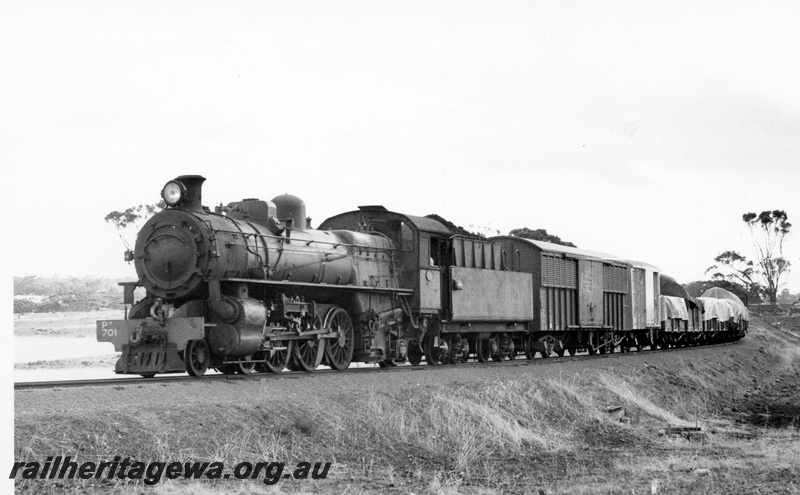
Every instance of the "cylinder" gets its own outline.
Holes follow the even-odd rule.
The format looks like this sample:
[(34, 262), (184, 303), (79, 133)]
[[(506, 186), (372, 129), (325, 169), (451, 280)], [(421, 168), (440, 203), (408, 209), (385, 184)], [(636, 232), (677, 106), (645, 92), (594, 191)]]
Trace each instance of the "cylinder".
[(236, 305), (239, 315), (234, 323), (226, 323), (222, 315), (218, 315), (212, 312), (211, 319), (215, 326), (210, 329), (208, 336), (208, 341), (213, 353), (233, 357), (239, 357), (251, 355), (258, 351), (262, 343), (262, 331), (266, 322), (266, 309), (263, 303), (253, 298), (239, 299), (227, 297), (224, 301)]

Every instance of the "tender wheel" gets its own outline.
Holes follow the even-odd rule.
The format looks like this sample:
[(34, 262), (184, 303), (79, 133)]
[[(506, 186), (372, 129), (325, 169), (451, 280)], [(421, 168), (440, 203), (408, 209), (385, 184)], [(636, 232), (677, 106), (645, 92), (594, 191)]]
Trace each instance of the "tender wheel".
[(354, 333), (351, 319), (347, 312), (341, 308), (334, 308), (326, 315), (324, 328), (330, 328), (337, 338), (327, 340), (324, 349), (325, 356), (327, 363), (332, 369), (339, 370), (345, 370), (352, 362)]
[(299, 370), (309, 372), (314, 371), (320, 364), (323, 358), (325, 346), (325, 341), (321, 339), (296, 340), (292, 349), (292, 364)]
[(256, 371), (261, 372), (279, 373), (284, 370), (288, 366), (291, 359), (293, 343), (292, 341), (271, 341), (273, 349), (260, 352), (256, 354), (256, 360), (264, 362), (256, 362)]
[(198, 377), (203, 375), (207, 371), (210, 358), (210, 353), (206, 341), (202, 339), (198, 340), (192, 340), (188, 342), (184, 355), (186, 371), (192, 376)]
[(440, 364), (441, 357), (440, 347), (435, 344), (435, 338), (431, 337), (426, 337), (423, 341), (423, 350), (425, 355), (426, 361), (428, 365), (435, 366)]
[(423, 356), (423, 352), (420, 348), (419, 342), (415, 341), (410, 341), (408, 347), (407, 356), (409, 363), (413, 366), (417, 366), (421, 363)]

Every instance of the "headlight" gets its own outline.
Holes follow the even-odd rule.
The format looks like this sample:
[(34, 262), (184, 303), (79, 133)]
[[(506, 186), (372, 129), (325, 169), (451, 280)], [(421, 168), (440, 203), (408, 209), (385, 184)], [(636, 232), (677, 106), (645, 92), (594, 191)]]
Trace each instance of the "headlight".
[(174, 206), (180, 203), (186, 197), (186, 188), (180, 181), (169, 181), (163, 188), (161, 194), (162, 198), (168, 206)]

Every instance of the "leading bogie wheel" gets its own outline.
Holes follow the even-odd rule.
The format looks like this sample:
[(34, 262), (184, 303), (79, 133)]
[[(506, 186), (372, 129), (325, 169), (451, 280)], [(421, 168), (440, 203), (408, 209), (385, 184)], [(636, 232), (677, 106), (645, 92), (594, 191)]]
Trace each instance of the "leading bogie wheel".
[(253, 356), (244, 356), (246, 357), (239, 358), (238, 362), (234, 364), (236, 373), (243, 374), (250, 374), (254, 372), (257, 364), (253, 360)]
[(329, 328), (336, 337), (332, 339), (327, 339), (324, 351), (327, 363), (332, 369), (339, 370), (344, 370), (351, 364), (354, 349), (353, 345), (354, 337), (353, 325), (350, 317), (344, 309), (338, 307), (330, 310), (325, 319), (325, 323), (324, 328)]
[(198, 377), (203, 375), (207, 371), (210, 358), (210, 354), (208, 346), (204, 339), (189, 341), (184, 352), (184, 359), (186, 371), (192, 376)]

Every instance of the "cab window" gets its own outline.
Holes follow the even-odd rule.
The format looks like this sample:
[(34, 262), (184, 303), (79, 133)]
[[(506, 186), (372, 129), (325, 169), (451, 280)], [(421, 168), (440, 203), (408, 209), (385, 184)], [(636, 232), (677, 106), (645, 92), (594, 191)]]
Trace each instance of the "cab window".
[(433, 261), (431, 257), (430, 246), (430, 238), (424, 236), (420, 236), (419, 253), (420, 266), (422, 267), (433, 266)]

